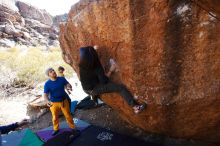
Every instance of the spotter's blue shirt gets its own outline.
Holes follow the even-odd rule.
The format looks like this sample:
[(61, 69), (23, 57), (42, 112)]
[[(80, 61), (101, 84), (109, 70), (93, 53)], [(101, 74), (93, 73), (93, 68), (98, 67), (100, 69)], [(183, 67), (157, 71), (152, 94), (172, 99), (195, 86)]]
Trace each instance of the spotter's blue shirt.
[(49, 94), (49, 100), (52, 102), (61, 102), (65, 99), (69, 97), (68, 96), (66, 92), (65, 91), (65, 85), (69, 84), (68, 83), (68, 81), (63, 77), (56, 77), (58, 78), (54, 81), (50, 80), (50, 79), (46, 81), (45, 85), (44, 86), (44, 93)]

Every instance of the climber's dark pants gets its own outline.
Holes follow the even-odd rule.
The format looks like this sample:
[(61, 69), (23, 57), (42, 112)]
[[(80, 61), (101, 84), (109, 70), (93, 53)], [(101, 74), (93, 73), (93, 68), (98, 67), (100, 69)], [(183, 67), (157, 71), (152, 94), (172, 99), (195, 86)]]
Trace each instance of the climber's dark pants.
[(92, 96), (93, 100), (95, 100), (97, 103), (97, 98), (98, 98), (100, 94), (108, 93), (112, 93), (115, 92), (120, 94), (128, 104), (129, 105), (133, 107), (133, 106), (137, 105), (137, 104), (129, 90), (123, 85), (122, 84), (118, 84), (111, 82), (110, 82), (106, 84), (100, 84), (94, 87), (93, 90), (90, 90), (84, 91), (88, 94)]

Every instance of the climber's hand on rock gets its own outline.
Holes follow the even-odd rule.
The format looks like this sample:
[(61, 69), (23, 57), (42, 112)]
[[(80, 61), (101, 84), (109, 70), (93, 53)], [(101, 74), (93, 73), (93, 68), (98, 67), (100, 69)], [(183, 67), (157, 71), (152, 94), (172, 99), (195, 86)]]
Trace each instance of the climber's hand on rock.
[(109, 61), (110, 65), (110, 71), (113, 72), (118, 72), (119, 71), (118, 66), (115, 61), (115, 60), (111, 58)]
[(111, 72), (115, 72), (116, 68), (116, 64), (112, 64), (110, 67), (109, 71)]

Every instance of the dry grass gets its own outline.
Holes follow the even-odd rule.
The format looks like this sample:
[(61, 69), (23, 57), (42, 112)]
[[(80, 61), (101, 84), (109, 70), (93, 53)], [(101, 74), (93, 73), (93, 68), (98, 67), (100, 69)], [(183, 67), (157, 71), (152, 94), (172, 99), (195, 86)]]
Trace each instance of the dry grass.
[(42, 49), (38, 48), (19, 49), (15, 48), (12, 48), (7, 51), (0, 51), (0, 55), (1, 75), (2, 81), (11, 82), (9, 83), (13, 85), (28, 86), (34, 86), (38, 84), (39, 83), (43, 82), (48, 78), (45, 74), (45, 69), (49, 68), (47, 67), (53, 67), (56, 71), (58, 67), (59, 66), (63, 66), (65, 69), (65, 74), (67, 77), (71, 77), (73, 75), (73, 71), (71, 67), (63, 61), (61, 54), (61, 52), (59, 48), (55, 48), (49, 51), (43, 51)]

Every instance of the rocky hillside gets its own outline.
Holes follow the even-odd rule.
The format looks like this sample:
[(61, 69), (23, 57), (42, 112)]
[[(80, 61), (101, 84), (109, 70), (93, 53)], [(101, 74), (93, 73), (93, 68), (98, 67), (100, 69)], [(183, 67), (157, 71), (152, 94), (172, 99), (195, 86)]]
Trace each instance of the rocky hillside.
[(133, 94), (143, 97), (140, 101), (148, 103), (148, 106), (144, 112), (136, 116), (132, 110), (118, 94), (107, 94), (101, 97), (105, 102), (119, 112), (122, 117), (131, 123), (147, 131), (169, 135), (175, 137), (193, 138), (220, 143), (220, 56), (220, 32), (219, 9), (220, 1), (216, 0), (147, 0), (116, 0), (112, 1), (106, 0), (82, 0), (77, 5), (73, 6), (69, 14), (67, 23), (61, 26), (60, 41), (65, 60), (78, 72), (79, 50), (80, 46), (93, 45), (98, 45), (101, 47), (98, 51), (101, 56), (101, 61), (107, 64), (110, 57), (114, 58), (120, 67), (120, 71), (114, 74), (112, 79), (118, 82), (126, 84)]
[(53, 18), (53, 25), (57, 27), (59, 29), (60, 22), (61, 23), (65, 23), (67, 20), (68, 14), (64, 14), (62, 15), (58, 15)]
[[(12, 47), (16, 45), (37, 46), (58, 47), (59, 46), (58, 37), (59, 31), (58, 27), (60, 22), (64, 22), (66, 19), (65, 15), (58, 16), (54, 18), (48, 13), (44, 10), (39, 9), (20, 1), (10, 0), (1, 0), (0, 3), (0, 46), (3, 47)], [(55, 22), (52, 20), (56, 20)]]

